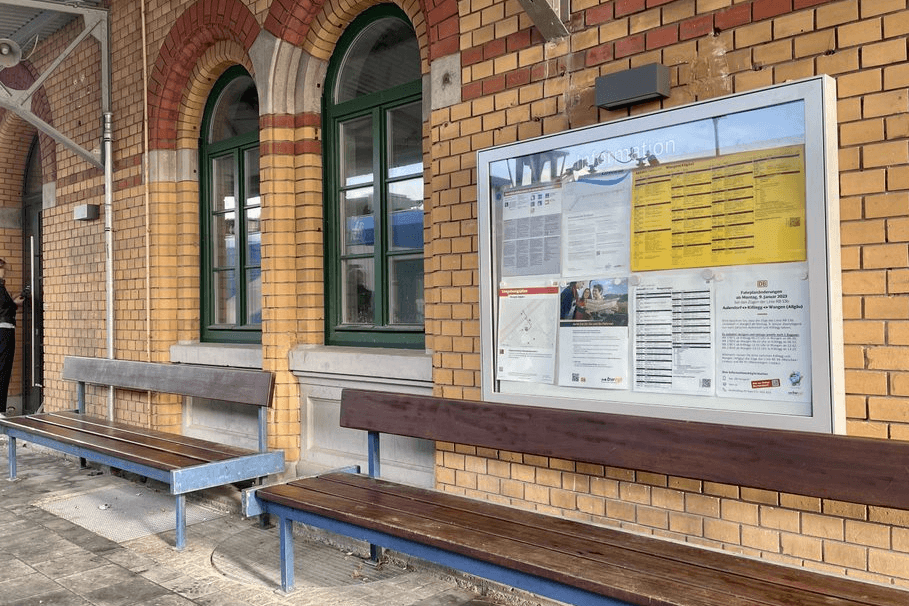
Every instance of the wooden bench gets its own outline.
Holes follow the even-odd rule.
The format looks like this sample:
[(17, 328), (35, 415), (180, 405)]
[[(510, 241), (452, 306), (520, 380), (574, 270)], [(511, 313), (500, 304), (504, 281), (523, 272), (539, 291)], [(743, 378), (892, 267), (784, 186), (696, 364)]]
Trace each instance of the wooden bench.
[(571, 604), (619, 604), (705, 606), (797, 605), (802, 606), (909, 605), (909, 592), (716, 550), (547, 515), (450, 494), (380, 480), (380, 432), (702, 480), (901, 509), (909, 509), (909, 443), (750, 428), (352, 390), (343, 391), (340, 425), (368, 431), (369, 475), (334, 473), (243, 491), (245, 514), (273, 513), (279, 520), (282, 589), (293, 590), (293, 522), (302, 522)]
[[(63, 378), (77, 382), (77, 412), (46, 413), (0, 419), (0, 431), (9, 437), (9, 479), (16, 479), (16, 440), (20, 439), (105, 465), (131, 472), (166, 483), (176, 498), (176, 547), (181, 550), (185, 545), (185, 494), (199, 490), (263, 477), (284, 471), (284, 451), (267, 451), (266, 416), (273, 389), (273, 375), (269, 372), (200, 366), (148, 363), (96, 358), (68, 357), (64, 359)], [(258, 451), (234, 447), (166, 432), (150, 430), (85, 414), (85, 384), (104, 385), (122, 389), (166, 393), (246, 404), (258, 407)]]

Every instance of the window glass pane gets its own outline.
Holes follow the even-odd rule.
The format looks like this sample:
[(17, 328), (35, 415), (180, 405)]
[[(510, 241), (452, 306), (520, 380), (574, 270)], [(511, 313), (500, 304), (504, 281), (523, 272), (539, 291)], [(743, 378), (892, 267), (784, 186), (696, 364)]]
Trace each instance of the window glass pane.
[(388, 185), (388, 206), (389, 220), (387, 224), (391, 232), (389, 239), (392, 249), (423, 249), (423, 181), (421, 176), (420, 178), (395, 183)]
[(246, 284), (247, 290), (247, 306), (246, 321), (250, 324), (261, 324), (262, 318), (261, 262), (261, 255), (260, 208), (248, 209), (247, 218), (248, 231), (247, 236)]
[(344, 122), (340, 125), (341, 163), (341, 174), (343, 185), (348, 186), (362, 185), (373, 181), (373, 138), (372, 119), (369, 115)]
[(223, 325), (236, 323), (236, 306), (237, 300), (235, 271), (231, 270), (214, 272), (213, 279), (214, 307), (214, 323)]
[(257, 92), (253, 80), (248, 76), (242, 76), (232, 80), (221, 92), (214, 108), (207, 142), (212, 143), (228, 139), (238, 135), (258, 131), (259, 108)]
[(396, 178), (421, 173), (423, 168), (422, 147), (422, 103), (413, 103), (408, 105), (390, 110), (387, 115), (388, 143), (388, 178)]
[(246, 256), (246, 263), (248, 267), (261, 265), (260, 240), (261, 221), (259, 163), (259, 157), (258, 150), (247, 150), (244, 155), (245, 159), (245, 210), (247, 245)]
[(213, 249), (212, 254), (214, 268), (236, 267), (236, 214), (232, 212), (219, 214), (212, 216), (212, 236)]
[(336, 87), (336, 102), (341, 103), (365, 95), (384, 90), (419, 79), (421, 66), (418, 43), (412, 27), (400, 19), (392, 18), (383, 18), (371, 24), (358, 35), (345, 54), (338, 75), (338, 83)]
[(247, 298), (247, 314), (246, 322), (249, 324), (261, 324), (262, 320), (262, 300), (261, 269), (257, 267), (247, 269), (246, 276)]
[(255, 149), (249, 149), (244, 152), (245, 192), (245, 203), (246, 207), (256, 207), (260, 205), (260, 187), (259, 164), (259, 152), (257, 148)]
[(261, 242), (260, 221), (261, 209), (257, 207), (247, 209), (247, 215), (246, 213), (247, 236), (246, 267), (261, 266)]
[(371, 260), (355, 260), (343, 262), (342, 301), (342, 324), (365, 324), (372, 325), (374, 321), (374, 275)]
[(389, 291), (390, 323), (396, 325), (422, 325), (424, 321), (423, 276), (423, 255), (409, 255), (389, 258)]
[(232, 156), (223, 156), (213, 160), (211, 166), (211, 188), (212, 192), (211, 207), (213, 212), (234, 209), (236, 205), (234, 180), (235, 174), (234, 162)]
[(341, 202), (341, 216), (344, 225), (342, 255), (359, 254), (370, 254), (374, 251), (375, 230), (373, 188), (367, 187), (347, 191), (340, 194)]

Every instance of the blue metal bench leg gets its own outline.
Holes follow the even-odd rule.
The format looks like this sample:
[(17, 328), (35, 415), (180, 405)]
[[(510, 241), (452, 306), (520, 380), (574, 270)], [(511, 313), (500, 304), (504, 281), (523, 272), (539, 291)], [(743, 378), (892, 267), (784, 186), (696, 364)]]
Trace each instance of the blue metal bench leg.
[(280, 531), (279, 529), (281, 561), (281, 585), (283, 591), (288, 593), (294, 590), (294, 561), (293, 538), (293, 521), (282, 516), (279, 518)]
[(177, 550), (182, 550), (185, 546), (186, 520), (186, 498), (184, 494), (176, 495), (176, 536), (175, 545)]
[[(381, 450), (380, 433), (375, 431), (369, 431), (367, 435), (368, 463), (368, 473), (370, 477), (375, 478), (381, 477), (381, 458), (380, 454)], [(369, 562), (373, 564), (378, 564), (381, 554), (381, 547), (374, 544), (370, 544), (370, 558)]]
[(11, 436), (8, 438), (8, 453), (9, 475), (9, 480), (15, 480), (17, 475), (16, 456), (16, 438)]

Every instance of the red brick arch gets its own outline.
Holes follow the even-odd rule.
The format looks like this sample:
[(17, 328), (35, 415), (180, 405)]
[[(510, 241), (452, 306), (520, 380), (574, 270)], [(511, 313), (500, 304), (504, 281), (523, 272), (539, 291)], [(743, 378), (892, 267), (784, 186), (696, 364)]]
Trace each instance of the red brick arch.
[[(27, 90), (35, 81), (39, 72), (27, 61), (23, 61), (13, 67), (0, 70), (0, 83), (13, 90)], [(39, 132), (40, 149), (43, 181), (48, 183), (56, 180), (57, 165), (56, 160), (56, 141), (46, 134)], [(47, 123), (53, 125), (53, 120), (50, 104), (45, 90), (43, 86), (37, 89), (32, 97), (31, 110), (35, 115)], [(5, 110), (0, 110), (0, 122), (8, 117)], [(24, 148), (27, 154), (28, 145)]]
[(151, 149), (175, 149), (181, 100), (193, 69), (206, 50), (221, 40), (236, 42), (248, 51), (260, 33), (261, 29), (252, 12), (239, 0), (199, 0), (180, 15), (165, 39), (151, 72), (149, 84), (149, 125)]
[[(292, 0), (288, 2), (273, 2), (266, 19), (264, 28), (277, 37), (296, 46), (303, 46), (313, 21), (323, 8), (326, 0)], [(425, 16), (429, 38), (429, 61), (459, 51), (459, 22), (457, 0), (419, 0), (420, 9)]]

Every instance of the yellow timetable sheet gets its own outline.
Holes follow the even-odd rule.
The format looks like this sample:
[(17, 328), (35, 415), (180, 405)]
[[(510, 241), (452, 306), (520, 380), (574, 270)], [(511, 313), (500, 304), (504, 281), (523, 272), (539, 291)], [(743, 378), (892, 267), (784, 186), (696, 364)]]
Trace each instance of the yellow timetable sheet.
[(631, 243), (631, 271), (645, 271), (752, 264), (803, 261), (806, 257), (805, 216), (805, 178), (804, 145), (784, 147), (660, 165), (636, 170), (632, 190)]

